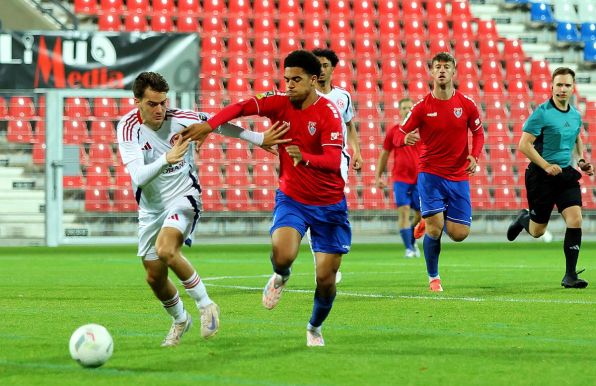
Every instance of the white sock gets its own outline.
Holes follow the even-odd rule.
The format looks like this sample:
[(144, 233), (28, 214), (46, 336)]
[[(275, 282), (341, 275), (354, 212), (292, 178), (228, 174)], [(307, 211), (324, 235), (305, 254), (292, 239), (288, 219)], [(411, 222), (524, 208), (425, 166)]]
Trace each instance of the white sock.
[(307, 325), (307, 330), (315, 332), (319, 334), (321, 334), (322, 326), (316, 327), (312, 326), (309, 322)]
[(189, 279), (182, 281), (182, 283), (185, 288), (188, 295), (194, 299), (198, 307), (201, 308), (205, 307), (213, 302), (209, 297), (207, 293), (206, 288), (204, 284), (198, 275), (196, 270)]
[(440, 275), (439, 275), (435, 277), (430, 277), (429, 275), (429, 282), (431, 282), (431, 281), (436, 279), (440, 279)]
[(175, 295), (171, 300), (161, 301), (164, 308), (174, 319), (176, 323), (184, 323), (187, 319), (187, 315), (184, 309), (183, 301), (179, 298), (179, 294), (177, 291)]

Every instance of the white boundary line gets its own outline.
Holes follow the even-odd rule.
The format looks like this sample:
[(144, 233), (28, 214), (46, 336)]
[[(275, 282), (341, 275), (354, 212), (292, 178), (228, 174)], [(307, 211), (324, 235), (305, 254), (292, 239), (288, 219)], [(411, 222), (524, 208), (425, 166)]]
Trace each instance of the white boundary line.
[[(432, 296), (416, 295), (396, 295), (365, 293), (337, 291), (337, 295), (344, 296), (362, 298), (399, 299), (422, 300), (445, 301), (485, 302), (525, 303), (568, 304), (591, 305), (596, 305), (596, 301), (558, 299), (543, 299), (509, 298), (499, 297), (491, 298), (469, 297), (451, 297), (439, 295)], [(262, 291), (263, 287), (258, 287), (234, 285), (225, 285), (221, 284), (205, 283), (207, 286), (214, 287), (243, 290), (248, 291)], [(254, 275), (252, 276), (223, 276), (206, 278), (202, 278), (203, 282), (233, 279), (262, 278), (267, 278), (271, 275)], [(284, 292), (313, 294), (314, 290), (296, 289), (289, 289), (285, 288)], [(297, 275), (311, 275), (310, 273), (296, 274)]]

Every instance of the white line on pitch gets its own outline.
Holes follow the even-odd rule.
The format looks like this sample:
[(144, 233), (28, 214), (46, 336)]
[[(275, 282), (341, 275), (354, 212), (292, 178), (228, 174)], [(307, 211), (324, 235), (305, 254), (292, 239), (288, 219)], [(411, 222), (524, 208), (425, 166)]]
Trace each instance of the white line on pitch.
[[(345, 296), (365, 298), (407, 299), (420, 300), (451, 301), (482, 302), (498, 302), (521, 303), (541, 303), (564, 304), (596, 305), (596, 301), (571, 300), (555, 299), (528, 299), (502, 298), (498, 297), (494, 298), (462, 297), (447, 297), (438, 295), (436, 296), (393, 295), (375, 294), (359, 293), (338, 291), (337, 294), (341, 296)], [(209, 282), (208, 286), (215, 287), (255, 291), (262, 291), (262, 287), (257, 287), (230, 285), (210, 284)], [(314, 290), (292, 289), (285, 289), (284, 292), (299, 293), (307, 293), (312, 294)]]

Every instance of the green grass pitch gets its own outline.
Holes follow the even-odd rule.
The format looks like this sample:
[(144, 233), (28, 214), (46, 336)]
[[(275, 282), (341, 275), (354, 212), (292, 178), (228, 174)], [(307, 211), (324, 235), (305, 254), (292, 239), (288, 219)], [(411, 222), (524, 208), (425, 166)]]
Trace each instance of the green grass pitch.
[[(428, 292), (423, 259), (404, 259), (402, 245), (355, 245), (342, 264), (343, 278), (334, 307), (323, 329), (327, 347), (306, 348), (305, 327), (311, 312), (314, 283), (312, 256), (304, 247), (295, 263), (291, 279), (279, 305), (271, 312), (261, 306), (261, 290), (270, 274), (269, 245), (197, 245), (184, 251), (201, 274), (211, 296), (222, 308), (220, 333), (210, 341), (201, 340), (197, 323), (177, 347), (165, 349), (159, 346), (171, 322), (145, 283), (143, 269), (132, 246), (33, 248), (0, 248), (0, 385), (444, 385), (596, 385), (596, 270), (593, 259), (594, 243), (583, 243), (579, 266), (589, 268), (582, 276), (592, 284), (584, 290), (563, 289), (560, 284), (564, 269), (561, 243), (444, 244), (440, 264), (445, 292), (438, 294)], [(114, 354), (108, 363), (99, 369), (83, 369), (70, 358), (67, 345), (71, 333), (80, 325), (92, 322), (106, 326), (115, 340)], [(186, 305), (198, 321), (197, 309), (175, 280)]]

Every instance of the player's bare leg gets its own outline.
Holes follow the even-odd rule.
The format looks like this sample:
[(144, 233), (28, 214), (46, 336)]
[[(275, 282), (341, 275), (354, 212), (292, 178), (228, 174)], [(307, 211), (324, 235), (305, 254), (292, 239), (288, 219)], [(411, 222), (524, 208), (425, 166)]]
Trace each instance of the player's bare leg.
[(274, 272), (267, 283), (264, 289), (262, 299), (263, 306), (268, 309), (274, 308), (278, 303), (286, 283), (290, 276), (290, 272), (291, 266), (298, 254), (302, 237), (298, 231), (291, 227), (280, 227), (275, 230), (272, 235), (272, 248), (271, 261)]
[(316, 278), (317, 284), (314, 297), (314, 303), (311, 318), (307, 326), (306, 337), (307, 335), (307, 346), (324, 346), (324, 341), (321, 330), (322, 324), (329, 314), (331, 310), (336, 294), (336, 282), (335, 277), (339, 269), (341, 262), (342, 254), (332, 254), (316, 252), (317, 270), (317, 274)]
[(156, 240), (156, 249), (158, 257), (171, 269), (181, 281), (185, 288), (188, 295), (194, 299), (201, 315), (201, 334), (203, 338), (208, 338), (216, 334), (219, 328), (219, 307), (209, 298), (204, 284), (191, 264), (181, 253), (181, 247), (183, 243), (183, 235), (178, 229), (171, 227), (163, 227)]
[[(312, 247), (312, 242), (311, 238), (310, 229), (308, 229), (306, 233), (307, 238), (311, 252), (313, 257), (313, 261), (315, 270), (315, 284), (317, 281), (316, 279), (317, 275), (317, 262), (316, 255)], [(342, 275), (341, 271), (337, 270), (335, 277), (335, 282), (336, 284), (340, 283), (342, 279)]]

